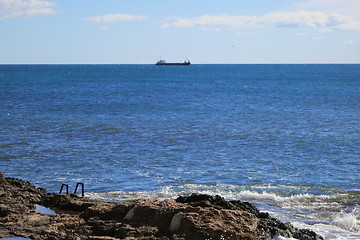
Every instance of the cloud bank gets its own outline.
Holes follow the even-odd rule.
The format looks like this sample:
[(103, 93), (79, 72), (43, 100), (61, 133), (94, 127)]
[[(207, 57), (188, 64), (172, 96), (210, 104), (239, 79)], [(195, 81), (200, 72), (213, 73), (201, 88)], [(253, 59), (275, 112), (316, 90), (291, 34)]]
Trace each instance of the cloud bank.
[(57, 4), (52, 2), (41, 0), (0, 0), (0, 19), (15, 18), (31, 18), (41, 16), (45, 16), (50, 15), (56, 12), (51, 8)]
[(138, 21), (142, 21), (146, 19), (148, 17), (144, 16), (142, 16), (123, 14), (109, 14), (107, 15), (99, 16), (89, 17), (85, 19), (86, 21), (104, 23), (110, 23), (121, 22)]
[(305, 10), (312, 11), (321, 9), (322, 12), (332, 13), (335, 12), (339, 14), (341, 14), (349, 16), (357, 17), (359, 16), (360, 8), (360, 1), (358, 0), (309, 0), (305, 1), (302, 1), (295, 4), (294, 5), (295, 8), (301, 10)]
[(164, 28), (175, 27), (179, 28), (184, 27), (193, 27), (198, 26), (203, 27), (226, 26), (236, 28), (251, 28), (274, 27), (297, 27), (320, 28), (329, 28), (343, 30), (360, 30), (360, 22), (355, 20), (348, 16), (336, 14), (328, 14), (318, 11), (299, 11), (295, 12), (274, 12), (259, 16), (242, 16), (220, 15), (217, 16), (211, 15), (202, 16), (194, 18), (183, 18), (179, 17), (175, 18), (173, 22), (161, 25)]

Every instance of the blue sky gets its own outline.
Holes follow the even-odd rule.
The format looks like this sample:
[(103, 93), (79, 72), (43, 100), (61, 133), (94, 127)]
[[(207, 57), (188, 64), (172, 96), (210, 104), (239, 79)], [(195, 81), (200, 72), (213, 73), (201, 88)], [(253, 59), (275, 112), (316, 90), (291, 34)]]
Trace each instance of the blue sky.
[(234, 0), (130, 0), (0, 0), (0, 64), (44, 63), (49, 64), (67, 63), (132, 64), (153, 63), (161, 57), (169, 61), (181, 61), (188, 59), (195, 63), (360, 63), (360, 0), (256, 0), (252, 1)]

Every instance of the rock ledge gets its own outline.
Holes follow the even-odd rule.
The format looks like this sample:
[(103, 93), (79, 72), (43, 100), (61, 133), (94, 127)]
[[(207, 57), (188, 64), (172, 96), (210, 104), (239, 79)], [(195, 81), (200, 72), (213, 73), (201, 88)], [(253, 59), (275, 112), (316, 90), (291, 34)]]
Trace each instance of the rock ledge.
[[(290, 223), (284, 223), (272, 217), (267, 213), (261, 212), (254, 206), (248, 202), (234, 201), (226, 201), (223, 197), (200, 194), (193, 194), (189, 196), (180, 196), (176, 200), (170, 199), (162, 201), (150, 199), (143, 199), (119, 202), (108, 202), (79, 197), (74, 195), (69, 195), (49, 193), (44, 189), (34, 187), (28, 182), (19, 179), (3, 177), (0, 172), (0, 238), (13, 237), (21, 237), (33, 239), (79, 239), (108, 240), (114, 239), (141, 240), (187, 240), (216, 239), (232, 239), (263, 240), (272, 239), (275, 235), (303, 240), (319, 240), (324, 238), (310, 230), (294, 228)], [(36, 211), (36, 204), (55, 210), (56, 214), (47, 214)]]

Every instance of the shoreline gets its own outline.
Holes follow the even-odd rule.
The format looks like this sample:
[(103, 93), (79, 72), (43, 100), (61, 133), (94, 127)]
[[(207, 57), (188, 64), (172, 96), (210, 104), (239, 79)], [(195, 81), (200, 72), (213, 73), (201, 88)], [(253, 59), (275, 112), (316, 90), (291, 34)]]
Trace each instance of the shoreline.
[(112, 202), (64, 194), (50, 193), (45, 189), (35, 187), (29, 182), (15, 178), (5, 177), (0, 172), (0, 238), (19, 237), (30, 239), (135, 239), (172, 240), (231, 239), (259, 239), (263, 240), (292, 238), (307, 240), (319, 240), (324, 238), (309, 229), (297, 229), (289, 223), (282, 222), (272, 217), (267, 212), (261, 212), (251, 203), (239, 201), (228, 201), (219, 195), (193, 194), (189, 196), (180, 196), (176, 199), (167, 199), (162, 201), (150, 199), (127, 200), (120, 202)]

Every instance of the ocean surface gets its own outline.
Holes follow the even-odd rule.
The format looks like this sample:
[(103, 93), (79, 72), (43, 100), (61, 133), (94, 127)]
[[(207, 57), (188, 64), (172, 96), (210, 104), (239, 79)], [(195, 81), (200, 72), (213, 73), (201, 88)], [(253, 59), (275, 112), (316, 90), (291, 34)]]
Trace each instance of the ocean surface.
[(312, 229), (321, 234), (327, 239), (360, 239), (360, 65), (313, 64), (305, 65), (195, 65), (188, 66), (120, 65), (0, 65), (0, 170), (5, 176), (16, 177), (29, 181), (52, 192), (58, 192), (62, 183), (69, 184), (69, 190), (73, 191), (77, 182), (85, 183), (85, 194), (90, 197), (114, 200), (141, 198), (172, 198), (194, 192), (218, 194), (226, 198), (252, 202), (261, 209), (284, 221), (290, 221), (297, 227)]

